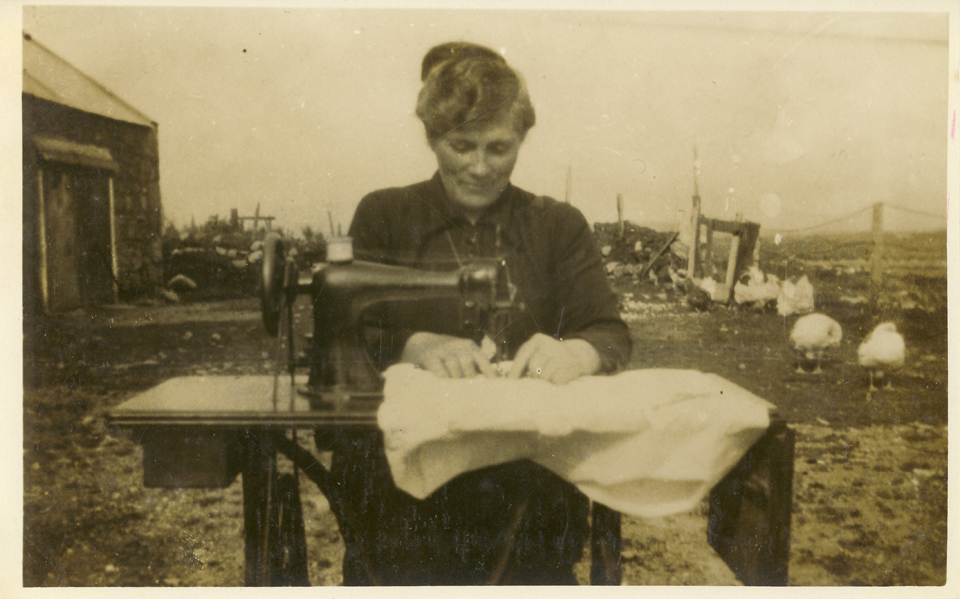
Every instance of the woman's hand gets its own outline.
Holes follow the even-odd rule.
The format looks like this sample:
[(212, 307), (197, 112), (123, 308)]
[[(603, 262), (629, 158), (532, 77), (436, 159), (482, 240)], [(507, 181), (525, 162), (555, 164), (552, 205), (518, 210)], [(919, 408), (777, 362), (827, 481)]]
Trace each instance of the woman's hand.
[(475, 343), (468, 339), (453, 336), (422, 332), (412, 334), (405, 345), (399, 361), (413, 364), (442, 378), (468, 378), (483, 374), (487, 376), (496, 377), (497, 373), (487, 354)]
[(596, 373), (600, 369), (601, 363), (599, 354), (591, 344), (581, 339), (573, 339), (561, 341), (549, 336), (537, 333), (521, 346), (514, 359), (508, 378), (517, 379), (524, 375), (549, 381), (556, 384), (564, 384), (582, 376)]

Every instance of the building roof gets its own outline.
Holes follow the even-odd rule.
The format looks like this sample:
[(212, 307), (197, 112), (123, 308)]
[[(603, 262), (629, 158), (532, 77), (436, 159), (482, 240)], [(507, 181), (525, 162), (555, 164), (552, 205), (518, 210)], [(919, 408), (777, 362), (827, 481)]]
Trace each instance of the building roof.
[(80, 71), (75, 67), (37, 42), (29, 34), (23, 33), (23, 93), (71, 107), (83, 111), (122, 121), (155, 128), (157, 123), (117, 96), (104, 86)]

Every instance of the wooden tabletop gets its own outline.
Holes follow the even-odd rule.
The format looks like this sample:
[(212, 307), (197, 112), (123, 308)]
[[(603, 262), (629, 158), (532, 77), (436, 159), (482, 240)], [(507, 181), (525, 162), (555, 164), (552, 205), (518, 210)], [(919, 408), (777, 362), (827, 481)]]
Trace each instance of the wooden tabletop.
[[(325, 397), (324, 401), (314, 400), (312, 409), (310, 398), (295, 390), (291, 395), (290, 375), (279, 376), (275, 395), (273, 375), (214, 375), (179, 377), (168, 380), (119, 405), (107, 414), (108, 423), (121, 426), (166, 425), (189, 425), (234, 427), (303, 425), (316, 427), (333, 426), (348, 426), (376, 427), (376, 412), (383, 394), (367, 394), (350, 398), (344, 397), (337, 402)], [(294, 382), (295, 389), (305, 387), (307, 376), (297, 376)]]

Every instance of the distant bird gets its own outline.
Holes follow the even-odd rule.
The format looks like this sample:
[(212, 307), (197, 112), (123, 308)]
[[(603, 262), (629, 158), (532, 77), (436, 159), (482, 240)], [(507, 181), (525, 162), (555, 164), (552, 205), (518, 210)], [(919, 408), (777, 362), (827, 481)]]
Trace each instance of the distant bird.
[(815, 303), (814, 288), (805, 274), (796, 284), (796, 293), (795, 297), (796, 307), (796, 313), (803, 314), (813, 312), (815, 308)]
[(766, 275), (755, 265), (751, 265), (747, 273), (742, 276), (735, 286), (734, 291), (734, 301), (739, 304), (750, 304), (763, 307), (777, 299), (781, 291), (779, 278), (772, 274)]
[(748, 268), (746, 273), (741, 276), (740, 282), (746, 285), (752, 281), (758, 283), (763, 283), (766, 277), (760, 268), (755, 264), (751, 264)]
[(777, 297), (777, 311), (780, 316), (788, 316), (796, 313), (796, 304), (795, 300), (796, 294), (796, 288), (795, 284), (788, 280), (783, 280), (780, 292)]
[(809, 374), (818, 374), (822, 372), (821, 367), (822, 355), (825, 349), (829, 348), (838, 347), (842, 338), (842, 329), (839, 323), (824, 314), (814, 313), (799, 318), (791, 331), (790, 341), (797, 355), (797, 373), (808, 373), (803, 364), (815, 361), (817, 367)]
[(712, 277), (706, 277), (699, 280), (694, 280), (694, 284), (708, 294), (711, 300), (716, 297), (718, 290), (718, 284)]
[[(686, 294), (686, 300), (689, 306), (698, 311), (707, 311), (713, 300), (713, 295), (710, 284), (705, 286), (694, 284), (690, 284), (687, 289)], [(712, 290), (715, 291), (717, 283), (713, 282)], [(713, 279), (705, 279), (711, 281)]]
[(782, 284), (780, 293), (777, 297), (777, 310), (779, 315), (784, 316), (788, 316), (794, 314), (804, 314), (812, 312), (815, 308), (814, 297), (814, 289), (807, 276), (805, 275), (795, 284), (788, 280), (784, 280)]
[(887, 378), (886, 389), (893, 389), (890, 379), (884, 375), (884, 369), (900, 368), (905, 362), (905, 343), (903, 337), (897, 332), (895, 323), (886, 322), (879, 325), (870, 333), (859, 347), (858, 352), (858, 360), (860, 365), (868, 369), (870, 380), (867, 400), (873, 399), (871, 393), (878, 390), (874, 384), (874, 377)]

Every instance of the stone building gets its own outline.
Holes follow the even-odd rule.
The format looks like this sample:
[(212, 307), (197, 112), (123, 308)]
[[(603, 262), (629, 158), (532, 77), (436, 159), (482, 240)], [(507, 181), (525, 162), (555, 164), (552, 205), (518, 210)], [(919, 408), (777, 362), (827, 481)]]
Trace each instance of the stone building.
[(58, 312), (84, 306), (127, 301), (139, 297), (152, 295), (162, 286), (162, 213), (159, 182), (158, 127), (152, 120), (24, 33), (22, 110), (23, 146), (23, 296), (25, 312)]

